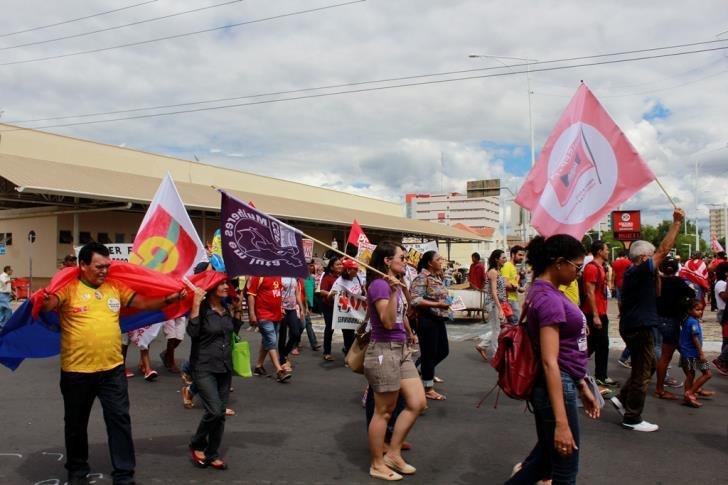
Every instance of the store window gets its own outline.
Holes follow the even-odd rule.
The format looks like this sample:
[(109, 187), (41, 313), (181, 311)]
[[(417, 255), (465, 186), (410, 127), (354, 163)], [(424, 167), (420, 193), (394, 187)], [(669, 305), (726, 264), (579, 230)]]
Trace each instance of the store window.
[(125, 242), (125, 234), (121, 233), (116, 233), (114, 242), (118, 244), (126, 243)]
[(87, 244), (94, 241), (93, 240), (93, 239), (90, 232), (83, 231), (79, 233), (79, 240), (80, 244)]
[(59, 233), (59, 238), (58, 243), (61, 244), (72, 244), (73, 240), (72, 231), (66, 230), (60, 230)]
[(110, 238), (109, 237), (108, 233), (103, 232), (99, 232), (97, 236), (97, 241), (102, 244), (111, 244), (112, 242)]

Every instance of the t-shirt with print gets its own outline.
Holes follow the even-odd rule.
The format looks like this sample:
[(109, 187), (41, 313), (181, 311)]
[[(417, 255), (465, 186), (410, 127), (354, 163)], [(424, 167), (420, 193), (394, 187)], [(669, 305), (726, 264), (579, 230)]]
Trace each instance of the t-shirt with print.
[[(584, 286), (588, 283), (594, 284), (594, 293), (597, 312), (601, 315), (605, 315), (607, 311), (606, 284), (606, 276), (604, 268), (597, 263), (593, 262), (585, 265), (583, 272), (583, 278)], [(594, 313), (588, 298), (586, 296), (581, 304), (582, 311), (587, 315), (591, 315)], [(586, 295), (586, 289), (583, 293)]]
[(363, 288), (361, 283), (357, 276), (349, 280), (345, 279), (341, 276), (339, 276), (334, 283), (332, 287), (332, 291), (337, 291), (335, 292), (340, 293), (345, 290), (354, 295), (363, 295)]
[(699, 352), (694, 342), (693, 337), (697, 335), (702, 348), (703, 339), (702, 338), (702, 330), (698, 320), (692, 317), (688, 317), (683, 324), (680, 336), (680, 352), (683, 358), (699, 358)]
[(281, 306), (282, 306), (281, 277), (262, 277), (254, 276), (249, 279), (248, 284), (248, 295), (255, 296), (255, 313), (256, 319), (276, 322), (282, 320)]
[[(518, 271), (516, 267), (511, 261), (507, 261), (500, 270), (500, 274), (505, 278), (508, 284), (518, 287), (519, 281), (518, 275)], [(518, 295), (517, 290), (512, 290), (508, 289), (507, 292), (507, 296), (508, 300), (513, 301), (517, 301)]]
[(295, 278), (287, 277), (283, 277), (281, 280), (282, 289), (281, 291), (282, 305), (283, 309), (288, 310), (296, 310), (297, 300), (296, 296), (299, 289), (297, 280)]
[(536, 347), (540, 349), (540, 327), (555, 325), (559, 327), (559, 348), (558, 363), (561, 370), (566, 372), (575, 379), (581, 379), (586, 375), (588, 358), (587, 350), (586, 319), (582, 311), (559, 290), (548, 282), (541, 280), (535, 280), (532, 284), (526, 299), (528, 303), (527, 320), (527, 326), (529, 334)]
[(715, 287), (714, 291), (717, 307), (720, 310), (724, 310), (726, 306), (726, 301), (721, 298), (720, 293), (725, 292), (727, 287), (727, 282), (723, 280), (715, 282)]
[(110, 370), (124, 363), (121, 351), (121, 334), (119, 319), (121, 307), (130, 305), (136, 293), (121, 283), (107, 281), (96, 288), (78, 278), (55, 293), (59, 300), (58, 310), (61, 330), (61, 369), (66, 372), (92, 373)]
[[(320, 286), (320, 290), (330, 292), (334, 284), (338, 277), (337, 275), (330, 273), (323, 276), (321, 280)], [(333, 300), (324, 297), (323, 301), (324, 305), (330, 308), (333, 308)]]
[(632, 266), (625, 272), (622, 290), (622, 302), (620, 322), (619, 326), (620, 332), (630, 331), (645, 327), (653, 327), (658, 325), (656, 286), (656, 277), (652, 257), (641, 264)]
[(404, 325), (404, 320), (406, 309), (406, 302), (401, 287), (398, 287), (396, 293), (397, 302), (396, 313), (396, 322), (394, 328), (390, 329), (386, 329), (382, 324), (375, 306), (376, 302), (384, 299), (389, 300), (392, 295), (390, 287), (386, 280), (379, 278), (370, 283), (367, 294), (368, 304), (370, 309), (371, 337), (372, 341), (379, 342), (400, 342), (404, 343), (406, 340), (406, 331)]

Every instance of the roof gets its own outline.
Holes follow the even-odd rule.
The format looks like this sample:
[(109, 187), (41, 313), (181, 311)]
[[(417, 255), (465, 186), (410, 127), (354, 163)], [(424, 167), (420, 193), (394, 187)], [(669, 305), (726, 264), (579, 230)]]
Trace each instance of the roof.
[[(128, 172), (70, 164), (6, 154), (0, 154), (0, 175), (14, 184), (19, 192), (26, 193), (58, 195), (113, 201), (150, 203), (161, 181), (161, 177), (146, 176)], [(465, 241), (478, 241), (484, 238), (478, 234), (444, 225), (335, 205), (324, 204), (305, 200), (239, 190), (231, 186), (220, 186), (243, 201), (252, 201), (257, 208), (276, 217), (288, 220), (349, 226), (355, 218), (362, 227), (387, 231), (405, 235), (414, 235)], [(187, 182), (174, 177), (176, 186), (187, 208), (220, 212), (220, 196), (213, 186)]]
[(478, 228), (474, 228), (461, 223), (455, 223), (452, 227), (465, 231), (469, 232), (483, 238), (492, 238), (495, 232), (495, 228), (490, 227)]

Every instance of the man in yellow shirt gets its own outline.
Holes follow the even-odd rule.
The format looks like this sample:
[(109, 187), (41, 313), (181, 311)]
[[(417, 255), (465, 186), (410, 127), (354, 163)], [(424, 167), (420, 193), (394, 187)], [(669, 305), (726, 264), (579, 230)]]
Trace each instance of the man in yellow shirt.
[(64, 401), (65, 422), (66, 464), (69, 484), (89, 483), (87, 424), (94, 401), (97, 396), (102, 405), (107, 431), (111, 461), (114, 469), (112, 475), (114, 484), (134, 484), (135, 459), (129, 412), (129, 402), (121, 348), (121, 336), (119, 314), (122, 306), (148, 310), (159, 309), (186, 296), (185, 291), (158, 298), (149, 298), (137, 294), (122, 284), (106, 280), (111, 262), (108, 249), (100, 243), (91, 243), (84, 246), (79, 253), (80, 277), (54, 294), (45, 293), (41, 311), (58, 310), (61, 332), (61, 389)]
[(507, 298), (510, 305), (513, 310), (514, 316), (517, 321), (520, 317), (520, 306), (518, 300), (518, 293), (525, 291), (520, 285), (520, 281), (518, 269), (516, 265), (523, 263), (525, 256), (525, 250), (522, 246), (516, 245), (510, 248), (510, 255), (511, 259), (502, 266), (500, 272), (506, 281)]

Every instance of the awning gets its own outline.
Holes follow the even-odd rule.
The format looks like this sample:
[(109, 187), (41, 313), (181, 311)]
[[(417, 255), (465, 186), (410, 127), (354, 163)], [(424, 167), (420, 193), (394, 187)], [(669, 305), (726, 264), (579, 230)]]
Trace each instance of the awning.
[[(161, 179), (113, 170), (94, 168), (4, 154), (0, 154), (0, 176), (13, 183), (21, 193), (44, 194), (123, 202), (150, 203), (160, 183)], [(245, 202), (252, 201), (260, 210), (285, 220), (348, 226), (355, 218), (362, 227), (410, 236), (447, 239), (454, 241), (485, 241), (483, 237), (445, 225), (369, 212), (359, 209), (335, 206), (277, 196), (259, 194), (230, 187), (221, 187)], [(220, 212), (220, 196), (214, 187), (191, 183), (176, 179), (175, 183), (186, 206), (191, 209)]]

